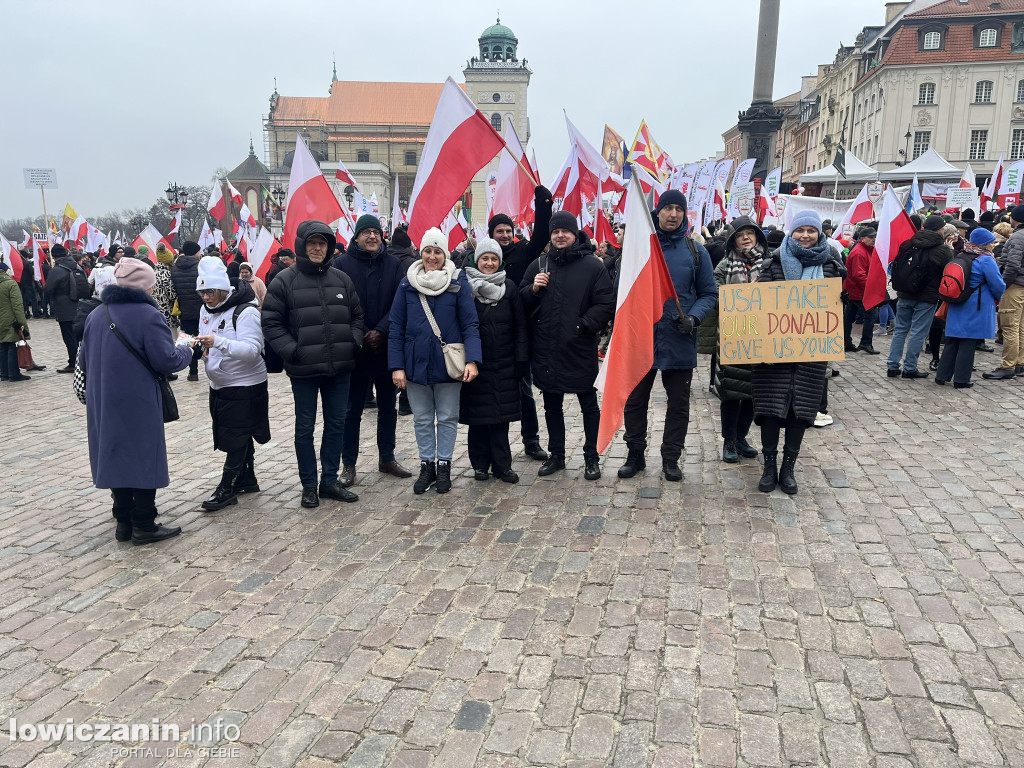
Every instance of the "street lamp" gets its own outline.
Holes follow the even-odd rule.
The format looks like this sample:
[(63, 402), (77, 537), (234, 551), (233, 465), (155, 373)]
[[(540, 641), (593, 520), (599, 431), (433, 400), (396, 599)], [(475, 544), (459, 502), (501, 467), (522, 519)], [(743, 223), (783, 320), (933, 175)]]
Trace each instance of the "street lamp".
[(170, 208), (172, 211), (184, 206), (187, 202), (188, 192), (187, 188), (172, 182), (165, 191), (167, 198), (170, 203)]
[(349, 210), (351, 210), (354, 197), (354, 189), (351, 185), (347, 185), (344, 190), (344, 195), (348, 205)]
[(279, 220), (281, 219), (281, 212), (283, 209), (284, 202), (286, 195), (285, 191), (281, 185), (277, 184), (272, 190), (272, 194), (277, 202), (278, 207), (275, 218)]
[(135, 215), (128, 222), (133, 231), (137, 234), (141, 232), (146, 225), (148, 220), (145, 216), (139, 215)]
[(909, 145), (912, 135), (910, 130), (910, 126), (908, 123), (908, 128), (906, 134), (904, 135), (905, 141), (905, 148), (903, 154), (905, 162), (910, 162), (909, 153)]

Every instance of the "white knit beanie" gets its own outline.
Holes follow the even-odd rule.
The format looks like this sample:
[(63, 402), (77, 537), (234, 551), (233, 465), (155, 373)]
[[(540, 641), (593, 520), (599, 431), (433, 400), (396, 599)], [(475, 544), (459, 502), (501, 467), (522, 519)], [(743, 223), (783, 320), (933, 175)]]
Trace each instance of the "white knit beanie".
[(478, 261), (483, 254), (491, 253), (497, 255), (499, 259), (499, 264), (503, 264), (503, 255), (501, 247), (497, 241), (490, 238), (482, 238), (477, 245), (474, 254), (474, 261)]
[(450, 258), (450, 253), (448, 247), (448, 239), (439, 228), (432, 228), (427, 230), (424, 234), (420, 244), (420, 249), (421, 253), (426, 247), (436, 247), (444, 252), (446, 259)]
[(220, 257), (208, 256), (201, 259), (198, 266), (197, 291), (215, 289), (230, 291), (231, 287), (225, 264)]

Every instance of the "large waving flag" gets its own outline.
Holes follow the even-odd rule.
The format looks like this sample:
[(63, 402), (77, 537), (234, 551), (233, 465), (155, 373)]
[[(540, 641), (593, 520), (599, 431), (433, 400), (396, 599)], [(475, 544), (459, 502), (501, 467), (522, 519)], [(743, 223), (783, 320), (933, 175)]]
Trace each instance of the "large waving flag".
[(448, 237), (448, 249), (450, 253), (467, 238), (467, 230), (468, 224), (460, 208), (457, 216), (453, 208), (442, 222), (440, 229)]
[(976, 188), (976, 176), (970, 164), (968, 163), (963, 173), (959, 184), (959, 188)]
[(47, 258), (43, 251), (41, 243), (38, 238), (33, 237), (32, 242), (32, 259), (34, 276), (35, 280), (45, 285), (45, 275), (42, 266), (43, 261)]
[(980, 213), (990, 209), (989, 203), (998, 197), (999, 191), (1003, 184), (1004, 172), (1004, 153), (1001, 153), (998, 160), (992, 175), (989, 180), (983, 187), (980, 197), (981, 209)]
[(282, 246), (265, 227), (261, 226), (256, 241), (249, 251), (248, 260), (252, 267), (255, 275), (264, 281), (272, 265), (271, 256), (279, 250)]
[(6, 240), (7, 239), (0, 233), (0, 262), (5, 262), (10, 267), (13, 278), (16, 282), (20, 282), (24, 269), (24, 263), (20, 254), (13, 244)]
[(870, 309), (881, 304), (889, 298), (886, 287), (889, 265), (896, 256), (901, 245), (913, 236), (917, 230), (890, 184), (886, 189), (883, 199), (873, 257), (869, 265), (863, 299), (864, 309)]
[[(526, 174), (520, 164), (535, 172), (527, 158), (512, 121), (507, 121), (504, 139), (509, 151), (501, 155), (497, 172), (496, 189), (491, 212), (507, 214), (521, 226), (534, 220), (534, 212), (531, 207), (537, 182)], [(515, 162), (517, 157), (521, 163)]]
[(350, 173), (342, 161), (339, 158), (338, 167), (336, 171), (336, 179), (356, 189), (359, 188), (354, 178)]
[(180, 209), (175, 212), (175, 213), (171, 220), (166, 240), (171, 241), (178, 232), (180, 228), (182, 217), (182, 213)]
[(844, 237), (844, 227), (850, 224), (854, 224), (873, 219), (875, 215), (874, 207), (868, 195), (867, 188), (867, 184), (865, 184), (849, 208), (844, 216), (835, 227), (834, 231), (836, 237)]
[(504, 146), (504, 142), (486, 117), (477, 109), (459, 86), (449, 77), (444, 84), (426, 140), (409, 203), (409, 237), (417, 246), (428, 228), (439, 226), (466, 190), (475, 174), (489, 162)]
[(283, 236), (283, 244), (290, 248), (294, 247), (296, 231), (299, 225), (306, 220), (314, 219), (324, 222), (332, 222), (342, 217), (342, 208), (315, 160), (300, 136), (297, 136), (295, 151), (289, 179), (288, 192), (285, 204), (285, 224)]
[(226, 216), (227, 210), (222, 188), (221, 180), (216, 180), (211, 191), (208, 207), (208, 212), (215, 221), (219, 222)]
[(230, 181), (230, 180), (225, 179), (228, 188), (228, 192), (230, 197), (236, 204), (236, 205), (241, 206), (243, 202), (242, 194), (238, 190), (234, 188)]
[(652, 175), (664, 180), (664, 170), (666, 163), (666, 155), (652, 137), (645, 120), (642, 120), (627, 159), (629, 163), (645, 169)]
[(204, 221), (201, 233), (197, 242), (200, 246), (204, 250), (211, 245), (215, 245), (216, 241), (214, 237), (208, 222)]
[(650, 214), (637, 182), (633, 179), (627, 197), (626, 228), (620, 266), (615, 322), (605, 361), (596, 380), (596, 387), (603, 392), (603, 398), (597, 448), (599, 453), (604, 453), (622, 424), (625, 403), (632, 391), (652, 367), (654, 360), (654, 325), (662, 318), (666, 302), (677, 297)]

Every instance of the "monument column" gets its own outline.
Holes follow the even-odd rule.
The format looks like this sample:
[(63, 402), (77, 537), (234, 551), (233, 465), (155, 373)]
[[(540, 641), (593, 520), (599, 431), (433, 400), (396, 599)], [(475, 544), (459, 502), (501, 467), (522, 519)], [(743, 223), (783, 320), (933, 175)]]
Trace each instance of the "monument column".
[(738, 127), (743, 138), (744, 157), (756, 159), (753, 175), (763, 178), (775, 165), (775, 138), (783, 120), (783, 113), (774, 107), (773, 100), (774, 79), (777, 50), (780, 0), (760, 0), (760, 4), (752, 102), (748, 110), (738, 113)]

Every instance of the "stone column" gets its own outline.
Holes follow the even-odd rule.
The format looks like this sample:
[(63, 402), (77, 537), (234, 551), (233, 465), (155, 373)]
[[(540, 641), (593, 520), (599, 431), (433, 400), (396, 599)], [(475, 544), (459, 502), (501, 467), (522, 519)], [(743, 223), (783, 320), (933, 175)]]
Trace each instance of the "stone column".
[(760, 6), (752, 104), (747, 110), (739, 114), (738, 126), (743, 137), (744, 157), (756, 159), (753, 175), (763, 178), (777, 163), (775, 154), (775, 135), (782, 123), (783, 114), (773, 106), (773, 93), (778, 34), (780, 0), (760, 0)]
[(780, 9), (780, 0), (761, 0), (758, 27), (752, 104), (772, 103), (776, 60)]

